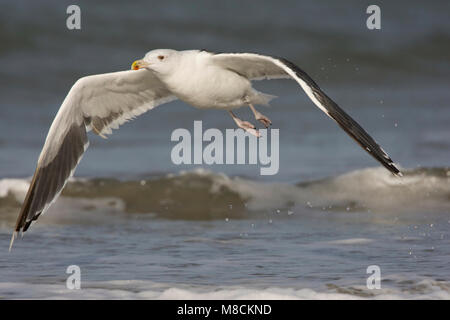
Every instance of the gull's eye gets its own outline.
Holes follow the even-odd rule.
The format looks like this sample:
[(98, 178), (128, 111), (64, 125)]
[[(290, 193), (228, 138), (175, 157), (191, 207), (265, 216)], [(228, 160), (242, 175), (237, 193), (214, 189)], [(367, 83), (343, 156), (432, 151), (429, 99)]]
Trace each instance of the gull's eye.
[(157, 58), (161, 61), (164, 60), (165, 57), (163, 55), (159, 55)]

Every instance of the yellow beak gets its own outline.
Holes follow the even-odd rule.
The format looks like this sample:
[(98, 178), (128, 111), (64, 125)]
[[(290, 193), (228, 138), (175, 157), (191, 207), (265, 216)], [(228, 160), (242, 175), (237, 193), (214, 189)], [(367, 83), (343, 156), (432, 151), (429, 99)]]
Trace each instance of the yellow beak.
[(142, 68), (145, 68), (149, 66), (149, 64), (143, 60), (137, 60), (133, 62), (131, 68), (133, 70), (138, 70)]

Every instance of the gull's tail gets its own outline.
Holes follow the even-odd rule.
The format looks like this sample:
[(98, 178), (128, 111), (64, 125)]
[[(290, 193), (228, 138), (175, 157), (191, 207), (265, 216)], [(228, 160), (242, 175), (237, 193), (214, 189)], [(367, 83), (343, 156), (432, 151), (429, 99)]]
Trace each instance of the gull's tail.
[(270, 101), (278, 97), (273, 95), (272, 95), (253, 90), (253, 96), (249, 99), (250, 101), (249, 102), (253, 104), (260, 105), (269, 106)]

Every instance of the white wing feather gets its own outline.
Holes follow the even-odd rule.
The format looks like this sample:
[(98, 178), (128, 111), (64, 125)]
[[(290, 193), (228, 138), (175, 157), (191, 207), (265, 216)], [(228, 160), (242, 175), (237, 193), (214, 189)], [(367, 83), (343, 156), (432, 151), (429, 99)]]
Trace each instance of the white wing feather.
[(81, 125), (86, 124), (87, 131), (93, 129), (95, 133), (100, 135), (111, 134), (111, 129), (116, 129), (125, 122), (159, 105), (176, 99), (160, 80), (150, 70), (142, 69), (87, 76), (79, 79), (72, 87), (60, 108), (51, 126), (39, 160), (44, 165), (53, 159), (57, 152), (67, 132), (73, 124)]
[(89, 76), (79, 79), (72, 87), (60, 108), (51, 126), (39, 158), (36, 170), (32, 180), (17, 221), (12, 241), (18, 231), (26, 231), (32, 222), (48, 208), (64, 187), (66, 181), (70, 178), (88, 145), (86, 133), (91, 127), (94, 132), (100, 135), (111, 133), (111, 128), (115, 128), (127, 121), (159, 105), (176, 99), (160, 80), (149, 70), (144, 69), (135, 71), (126, 71)]

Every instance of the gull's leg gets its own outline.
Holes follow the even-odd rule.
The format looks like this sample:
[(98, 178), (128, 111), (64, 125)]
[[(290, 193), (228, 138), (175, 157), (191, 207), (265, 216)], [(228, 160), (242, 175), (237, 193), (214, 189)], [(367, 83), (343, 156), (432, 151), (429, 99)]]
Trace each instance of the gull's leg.
[(255, 119), (259, 121), (267, 128), (272, 124), (271, 120), (267, 117), (262, 114), (256, 110), (252, 104), (249, 104), (249, 106), (251, 109), (255, 117)]
[(239, 119), (232, 111), (228, 111), (231, 116), (239, 128), (241, 128), (244, 130), (257, 137), (260, 137), (260, 134), (258, 130), (256, 130), (254, 125), (249, 122)]

